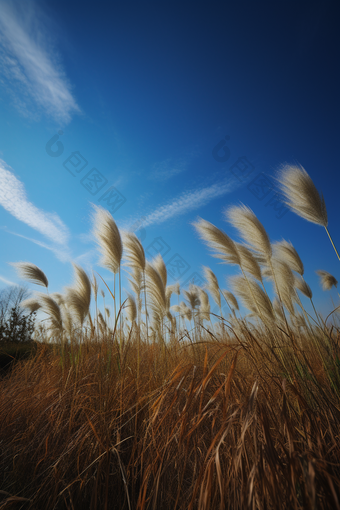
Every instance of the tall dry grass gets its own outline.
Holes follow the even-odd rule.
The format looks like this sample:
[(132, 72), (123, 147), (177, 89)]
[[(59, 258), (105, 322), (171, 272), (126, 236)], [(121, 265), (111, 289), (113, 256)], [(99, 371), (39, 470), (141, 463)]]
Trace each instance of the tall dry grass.
[[(17, 362), (0, 381), (0, 508), (73, 510), (154, 509), (168, 510), (239, 509), (340, 509), (340, 406), (340, 331), (336, 325), (306, 312), (297, 290), (312, 300), (312, 290), (303, 278), (303, 264), (294, 247), (285, 240), (272, 244), (263, 226), (248, 207), (239, 206), (228, 210), (227, 216), (248, 245), (243, 245), (209, 222), (200, 220), (194, 224), (199, 235), (223, 263), (237, 266), (241, 272), (231, 279), (233, 292), (221, 288), (214, 271), (204, 266), (205, 287), (168, 285), (166, 267), (160, 255), (150, 262), (146, 261), (143, 247), (134, 235), (126, 233), (121, 237), (117, 226), (107, 212), (96, 208), (94, 232), (102, 254), (102, 264), (116, 274), (124, 263), (127, 268), (132, 291), (122, 298), (119, 285), (119, 305), (111, 318), (105, 303), (105, 294), (94, 274), (91, 280), (79, 266), (75, 266), (75, 282), (62, 293), (47, 295), (38, 293), (21, 305), (47, 314), (36, 330), (37, 352), (31, 359)], [(48, 285), (47, 277), (34, 264), (20, 263), (21, 276), (40, 285)], [(319, 273), (325, 289), (329, 289), (338, 282), (324, 271)], [(240, 315), (238, 298), (251, 313), (250, 317)], [(110, 297), (117, 303), (115, 285), (106, 287)], [(221, 316), (224, 302), (230, 307), (230, 315)], [(104, 298), (103, 313), (98, 308), (98, 293)], [(210, 294), (221, 315), (212, 312)], [(171, 306), (172, 293), (178, 294), (178, 304)], [(95, 301), (95, 313), (90, 308), (92, 293)], [(271, 300), (268, 284), (276, 297)]]

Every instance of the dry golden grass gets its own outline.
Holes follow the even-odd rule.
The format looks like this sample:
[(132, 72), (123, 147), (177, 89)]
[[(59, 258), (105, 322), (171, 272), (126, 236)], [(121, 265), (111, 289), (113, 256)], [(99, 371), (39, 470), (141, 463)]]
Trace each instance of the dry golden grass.
[[(238, 266), (242, 274), (232, 278), (236, 295), (252, 313), (253, 324), (240, 315), (237, 299), (229, 290), (222, 290), (212, 270), (204, 268), (208, 289), (221, 313), (221, 302), (227, 302), (233, 314), (224, 319), (211, 312), (208, 293), (194, 284), (182, 292), (185, 301), (170, 307), (171, 293), (181, 294), (179, 285), (167, 285), (167, 271), (161, 255), (149, 263), (136, 236), (126, 232), (122, 237), (112, 217), (100, 208), (95, 208), (95, 235), (102, 254), (102, 264), (119, 276), (119, 309), (117, 314), (115, 278), (112, 291), (104, 282), (114, 302), (114, 314), (102, 313), (97, 308), (98, 283), (93, 274), (92, 284), (84, 271), (76, 266), (76, 284), (64, 294), (38, 295), (22, 304), (29, 309), (39, 307), (50, 317), (36, 328), (37, 350), (32, 359), (17, 361), (10, 373), (0, 379), (0, 509), (23, 508), (34, 510), (244, 510), (340, 510), (340, 330), (320, 318), (314, 307), (315, 319), (305, 311), (295, 288), (312, 298), (312, 292), (307, 283), (295, 274), (303, 275), (303, 264), (292, 245), (284, 241), (272, 245), (263, 226), (249, 208), (242, 206), (228, 210), (228, 218), (248, 243), (247, 247), (233, 241), (226, 233), (202, 218), (194, 224), (201, 238), (224, 263)], [(130, 271), (129, 280), (134, 294), (121, 301), (120, 263), (124, 257)], [(21, 263), (25, 278), (47, 286), (47, 277), (33, 264)], [(270, 278), (276, 297), (272, 302), (268, 295), (262, 277)], [(321, 201), (319, 215), (325, 211), (323, 202), (307, 179), (311, 197)], [(327, 289), (336, 284), (335, 278), (323, 271)], [(91, 285), (95, 300), (95, 316), (90, 315)], [(296, 211), (299, 195), (297, 190), (293, 197)]]
[[(8, 503), (1, 508), (9, 508), (9, 495), (27, 499), (15, 503), (29, 509), (211, 509), (268, 509), (339, 508), (340, 473), (339, 410), (339, 371), (330, 378), (318, 353), (305, 337), (291, 339), (292, 347), (285, 347), (285, 367), (276, 351), (263, 347), (260, 337), (244, 328), (242, 339), (236, 340), (232, 334), (219, 341), (208, 334), (195, 344), (177, 339), (166, 346), (141, 342), (137, 332), (123, 342), (121, 357), (119, 346), (108, 338), (102, 338), (100, 342), (87, 341), (80, 346), (40, 345), (34, 359), (18, 363), (10, 374), (1, 381), (0, 418), (0, 462), (1, 498)], [(339, 337), (331, 335), (333, 350), (326, 359), (329, 372), (335, 367), (332, 361), (335, 355), (339, 366)], [(142, 360), (137, 377), (137, 342)], [(300, 343), (299, 349), (294, 346), (294, 340)]]

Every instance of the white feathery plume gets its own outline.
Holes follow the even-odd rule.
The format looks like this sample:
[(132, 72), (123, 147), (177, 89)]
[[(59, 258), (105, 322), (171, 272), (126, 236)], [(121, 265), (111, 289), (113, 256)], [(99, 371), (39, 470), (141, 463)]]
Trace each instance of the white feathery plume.
[(103, 208), (99, 206), (93, 205), (95, 212), (93, 216), (93, 232), (102, 255), (100, 263), (102, 266), (107, 268), (115, 274), (119, 272), (123, 251), (123, 246), (119, 230), (111, 214)]
[(325, 202), (322, 194), (320, 195), (312, 180), (306, 171), (302, 166), (296, 166), (286, 164), (281, 167), (279, 176), (277, 178), (282, 191), (286, 199), (286, 205), (295, 213), (306, 220), (324, 227), (339, 260), (340, 256), (335, 246), (331, 236), (328, 230), (328, 217)]
[(236, 294), (239, 295), (244, 305), (251, 311), (263, 320), (273, 322), (275, 319), (271, 302), (269, 298), (254, 280), (246, 279), (242, 276), (241, 275), (230, 277), (230, 282)]
[(290, 268), (298, 273), (302, 276), (304, 273), (304, 267), (302, 261), (293, 245), (289, 242), (285, 240), (272, 243), (273, 251), (274, 255), (276, 259), (281, 260), (287, 263), (290, 267)]
[(294, 287), (301, 291), (304, 295), (310, 299), (312, 299), (313, 296), (312, 291), (310, 287), (305, 281), (305, 280), (300, 277), (296, 276), (294, 278)]
[(146, 261), (144, 249), (140, 241), (137, 236), (133, 233), (124, 231), (122, 234), (123, 243), (124, 251), (124, 256), (128, 263), (128, 266), (134, 269), (137, 268), (143, 272), (145, 268)]
[(16, 270), (20, 278), (24, 279), (31, 282), (48, 288), (48, 280), (44, 272), (34, 264), (27, 262), (18, 262), (16, 263), (10, 263)]
[(252, 210), (248, 207), (242, 204), (239, 206), (235, 206), (231, 207), (224, 212), (226, 218), (239, 232), (244, 241), (252, 248), (264, 256), (267, 260), (271, 258), (272, 252), (271, 244), (267, 232)]
[(210, 306), (208, 294), (201, 288), (198, 288), (199, 298), (200, 302), (200, 306), (198, 311), (198, 315), (200, 320), (205, 320), (209, 321), (210, 319)]
[(20, 307), (25, 309), (25, 308), (29, 310), (31, 313), (37, 311), (41, 306), (41, 305), (37, 300), (37, 299), (33, 297), (25, 300), (20, 303)]
[(167, 285), (167, 270), (163, 259), (160, 253), (153, 259), (152, 263), (153, 267), (157, 270), (162, 279), (163, 285), (165, 289)]
[(72, 312), (78, 321), (82, 324), (89, 312), (90, 305), (91, 299), (91, 282), (85, 271), (79, 266), (73, 263), (75, 274), (75, 282), (73, 286), (66, 289), (66, 300)]
[(297, 166), (285, 164), (280, 169), (280, 173), (277, 179), (281, 189), (286, 199), (285, 204), (298, 215), (309, 221), (327, 228), (328, 220), (326, 208), (323, 196), (320, 195), (308, 173), (301, 165)]
[(338, 282), (335, 277), (328, 272), (323, 270), (318, 270), (315, 272), (319, 275), (320, 279), (320, 280), (323, 290), (330, 290), (333, 286), (337, 287)]
[(248, 273), (256, 279), (262, 283), (262, 278), (261, 269), (259, 264), (252, 252), (245, 246), (239, 243), (235, 243), (235, 245), (239, 254), (240, 260), (240, 266), (242, 270)]
[(213, 256), (222, 259), (225, 263), (236, 264), (240, 262), (238, 253), (236, 249), (234, 241), (224, 232), (209, 222), (200, 218), (198, 221), (193, 223), (193, 225), (196, 229), (200, 237), (207, 245), (212, 250), (216, 252)]
[(222, 290), (222, 293), (227, 302), (227, 303), (231, 310), (239, 310), (239, 306), (235, 296), (229, 291), (227, 290)]
[(221, 308), (221, 298), (219, 286), (218, 281), (216, 276), (213, 272), (209, 267), (203, 266), (203, 272), (208, 284), (207, 288), (211, 294), (216, 304)]
[(128, 294), (127, 300), (125, 305), (126, 313), (128, 320), (132, 323), (134, 323), (136, 321), (137, 315), (137, 308), (135, 300), (131, 294)]

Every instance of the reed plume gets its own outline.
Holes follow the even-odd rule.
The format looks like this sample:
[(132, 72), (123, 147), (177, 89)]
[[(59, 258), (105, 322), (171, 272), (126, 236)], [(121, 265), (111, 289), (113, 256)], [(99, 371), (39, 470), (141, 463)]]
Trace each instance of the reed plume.
[(73, 287), (68, 287), (66, 290), (66, 299), (69, 306), (73, 314), (79, 322), (82, 325), (89, 312), (90, 305), (91, 299), (91, 283), (89, 278), (84, 270), (80, 266), (73, 264), (74, 269), (75, 273), (75, 281)]
[(236, 294), (239, 295), (245, 307), (247, 307), (250, 311), (254, 313), (265, 322), (273, 322), (275, 319), (271, 302), (269, 298), (259, 286), (256, 282), (250, 279), (246, 279), (242, 276), (238, 275), (236, 276), (232, 276), (229, 280)]
[(326, 227), (328, 226), (328, 220), (326, 208), (323, 196), (319, 194), (312, 180), (307, 172), (301, 165), (295, 166), (286, 164), (281, 167), (281, 172), (277, 179), (281, 189), (286, 199), (285, 204), (299, 216), (313, 223)]
[(119, 272), (123, 251), (123, 246), (119, 230), (111, 214), (103, 208), (99, 206), (93, 205), (95, 212), (93, 216), (93, 232), (100, 250), (102, 256), (100, 264), (111, 271), (115, 274)]
[(313, 296), (312, 291), (310, 287), (305, 281), (305, 280), (300, 277), (295, 276), (294, 279), (294, 287), (301, 291), (304, 295), (310, 299), (312, 299)]
[(50, 296), (41, 293), (37, 293), (37, 298), (41, 308), (41, 310), (45, 312), (49, 317), (51, 321), (52, 327), (53, 330), (62, 331), (62, 327), (63, 327), (61, 311), (59, 306), (55, 300)]
[(31, 313), (37, 311), (41, 306), (41, 305), (37, 300), (36, 298), (30, 298), (21, 302), (20, 305), (21, 308), (28, 309)]
[(210, 306), (208, 294), (202, 288), (198, 288), (198, 292), (200, 303), (200, 304), (198, 312), (198, 316), (199, 320), (205, 320), (209, 321), (210, 319)]
[(236, 248), (238, 252), (240, 260), (240, 266), (243, 272), (247, 272), (256, 279), (262, 283), (262, 278), (261, 269), (259, 264), (252, 252), (245, 246), (240, 243), (235, 243)]
[(292, 300), (295, 296), (294, 283), (294, 275), (291, 269), (287, 263), (279, 259), (273, 258), (269, 267), (263, 271), (263, 275), (274, 282), (275, 291), (279, 299), (290, 313), (293, 314), (295, 313), (293, 304)]
[(194, 226), (200, 237), (211, 250), (215, 251), (214, 256), (221, 259), (227, 263), (234, 264), (239, 264), (240, 262), (239, 256), (234, 242), (227, 234), (209, 222), (200, 218), (198, 221), (193, 223)]
[(222, 293), (229, 307), (232, 311), (239, 310), (239, 306), (236, 297), (230, 291), (226, 290), (222, 290)]
[(98, 283), (96, 278), (93, 272), (92, 273), (92, 278), (91, 285), (93, 292), (96, 303), (97, 302), (98, 290)]
[(180, 294), (179, 286), (179, 282), (175, 284), (166, 286), (166, 307), (167, 313), (169, 312), (170, 308), (171, 296), (173, 293)]
[(323, 290), (331, 290), (332, 286), (337, 287), (338, 282), (335, 277), (328, 272), (323, 270), (318, 270), (315, 272), (319, 275), (320, 279), (320, 282), (322, 286)]
[(198, 292), (198, 288), (194, 285), (190, 285), (189, 290), (189, 291), (184, 290), (183, 293), (185, 297), (188, 301), (193, 312), (200, 304), (200, 302)]
[(328, 229), (328, 217), (325, 202), (322, 194), (320, 195), (308, 173), (301, 165), (297, 166), (285, 164), (281, 167), (279, 176), (277, 178), (280, 187), (286, 200), (284, 203), (295, 213), (306, 220), (324, 227), (338, 258), (340, 261), (340, 257)]
[(205, 278), (207, 281), (207, 288), (212, 296), (215, 302), (219, 307), (221, 310), (221, 298), (219, 286), (218, 281), (216, 276), (213, 272), (209, 267), (203, 266), (203, 271)]
[(192, 310), (188, 307), (184, 301), (183, 300), (180, 304), (180, 306), (181, 314), (189, 321), (193, 320), (192, 319)]
[[(136, 294), (137, 303), (139, 319), (141, 322), (141, 317), (142, 303), (140, 294), (143, 286), (144, 288), (145, 317), (147, 337), (148, 337), (148, 323), (147, 302), (145, 278), (145, 271), (146, 261), (144, 248), (136, 235), (131, 232), (123, 232), (123, 242), (125, 257), (127, 259), (128, 265), (133, 271), (133, 278), (135, 282), (133, 286)], [(141, 281), (143, 276), (143, 282)]]
[(132, 324), (136, 321), (137, 315), (137, 309), (136, 302), (132, 295), (128, 294), (127, 300), (125, 305), (126, 313), (128, 319)]
[(283, 261), (287, 263), (293, 271), (295, 271), (302, 276), (304, 273), (304, 266), (301, 259), (293, 245), (289, 242), (285, 240), (272, 243), (273, 251), (275, 258)]
[(167, 270), (163, 259), (161, 255), (159, 254), (153, 259), (152, 263), (153, 267), (157, 270), (162, 279), (163, 285), (165, 289), (167, 285)]
[(130, 232), (123, 232), (122, 235), (124, 251), (124, 256), (128, 262), (128, 266), (132, 268), (137, 268), (144, 273), (146, 261), (144, 249), (139, 239), (134, 233)]
[(48, 288), (48, 280), (44, 272), (40, 268), (33, 264), (28, 262), (19, 262), (15, 263), (10, 263), (16, 270), (20, 278), (24, 279), (31, 282)]
[(248, 207), (242, 204), (239, 206), (233, 206), (223, 212), (226, 218), (238, 231), (243, 240), (247, 243), (248, 246), (263, 255), (267, 260), (271, 258), (272, 252), (271, 244), (267, 232), (252, 210)]
[(160, 325), (166, 312), (167, 307), (165, 290), (162, 278), (156, 269), (153, 265), (147, 262), (145, 270), (146, 282), (146, 286), (148, 290), (148, 306), (152, 310), (153, 314), (153, 318), (155, 329), (157, 329)]

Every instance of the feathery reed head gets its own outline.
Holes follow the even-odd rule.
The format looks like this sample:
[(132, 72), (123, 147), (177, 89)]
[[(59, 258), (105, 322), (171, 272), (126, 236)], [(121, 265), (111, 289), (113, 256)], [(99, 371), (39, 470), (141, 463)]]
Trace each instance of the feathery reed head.
[(146, 262), (144, 249), (139, 239), (134, 233), (130, 232), (123, 232), (122, 234), (124, 251), (124, 255), (128, 263), (128, 266), (132, 268), (137, 268), (141, 271), (145, 271), (145, 264)]
[(196, 229), (201, 239), (207, 244), (209, 248), (216, 252), (217, 252), (214, 256), (223, 260), (227, 263), (234, 264), (239, 264), (239, 257), (235, 245), (234, 241), (224, 232), (209, 222), (200, 218), (198, 221), (193, 223), (193, 225)]
[(243, 276), (237, 275), (238, 276), (233, 276), (229, 279), (236, 294), (239, 295), (245, 306), (263, 320), (273, 322), (275, 318), (272, 305), (270, 300), (268, 297), (255, 281), (251, 279), (246, 280)]
[(36, 298), (30, 298), (25, 300), (20, 303), (20, 307), (25, 309), (25, 308), (29, 310), (31, 313), (37, 311), (41, 306), (41, 305)]
[(189, 302), (192, 309), (193, 310), (200, 305), (199, 295), (197, 286), (191, 284), (189, 287), (189, 291), (184, 290), (183, 293), (185, 297), (188, 301)]
[(313, 295), (310, 287), (305, 281), (305, 280), (300, 277), (296, 276), (294, 278), (294, 286), (299, 290), (307, 297), (311, 300)]
[(146, 285), (148, 292), (148, 301), (149, 299), (148, 307), (153, 313), (153, 321), (156, 328), (158, 328), (167, 310), (167, 304), (165, 288), (163, 282), (163, 280), (156, 268), (151, 264), (147, 262), (145, 269)]
[(111, 214), (103, 208), (99, 206), (93, 205), (95, 212), (93, 216), (93, 224), (94, 222), (93, 232), (102, 255), (100, 263), (103, 267), (105, 267), (114, 273), (118, 272), (120, 267), (123, 251), (123, 246), (119, 230)]
[(208, 294), (201, 288), (198, 288), (199, 297), (200, 303), (200, 305), (198, 313), (200, 320), (205, 320), (209, 321), (210, 319), (210, 306)]
[(96, 300), (97, 300), (98, 290), (98, 283), (93, 271), (92, 272), (92, 279), (91, 284), (95, 299)]
[(328, 220), (326, 208), (323, 196), (320, 195), (309, 175), (302, 166), (295, 166), (286, 164), (281, 167), (279, 175), (277, 179), (281, 189), (286, 199), (285, 204), (294, 212), (298, 215), (309, 221), (327, 228)]
[(137, 309), (136, 302), (132, 295), (130, 294), (128, 294), (127, 300), (125, 306), (126, 313), (128, 320), (132, 323), (136, 321), (137, 315)]
[(50, 296), (38, 292), (37, 297), (41, 310), (48, 314), (50, 319), (52, 323), (52, 327), (57, 330), (62, 330), (62, 317), (60, 308), (56, 301)]
[(163, 284), (165, 289), (167, 285), (167, 270), (163, 259), (160, 253), (153, 259), (152, 263), (153, 267), (157, 270), (162, 279)]
[(231, 310), (239, 310), (239, 306), (235, 296), (229, 291), (227, 290), (222, 290), (222, 293), (228, 305)]
[(203, 266), (203, 272), (208, 284), (207, 287), (213, 298), (216, 304), (220, 307), (221, 307), (221, 299), (218, 281), (216, 276), (213, 272), (209, 267)]
[(316, 273), (320, 276), (320, 280), (323, 290), (331, 290), (332, 286), (338, 287), (337, 286), (338, 282), (335, 277), (326, 271), (322, 270), (317, 270)]
[(240, 266), (242, 270), (247, 272), (256, 279), (262, 283), (262, 278), (261, 269), (259, 264), (252, 252), (245, 246), (240, 243), (235, 243), (236, 248), (238, 252), (240, 259)]
[(286, 240), (282, 240), (274, 243), (272, 243), (273, 250), (275, 258), (285, 261), (289, 265), (291, 269), (302, 275), (304, 274), (304, 267), (302, 262), (297, 252), (292, 244)]
[(31, 263), (27, 262), (19, 262), (15, 263), (10, 263), (16, 270), (20, 278), (30, 281), (35, 284), (43, 286), (48, 288), (48, 280), (46, 276), (42, 270), (35, 265)]
[(75, 282), (73, 287), (67, 288), (66, 294), (67, 296), (67, 303), (70, 307), (75, 316), (82, 325), (89, 311), (90, 304), (91, 300), (91, 283), (89, 278), (84, 270), (80, 266), (73, 264), (75, 272)]
[(252, 248), (264, 255), (267, 259), (271, 257), (272, 253), (271, 244), (267, 232), (252, 210), (248, 207), (242, 204), (239, 206), (234, 206), (224, 211), (226, 218), (239, 232), (244, 241)]

